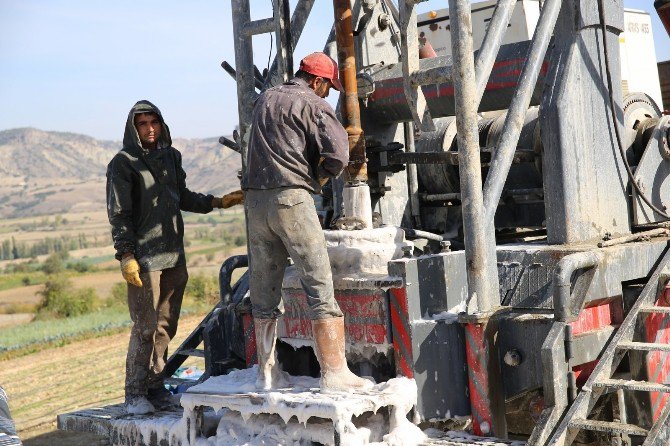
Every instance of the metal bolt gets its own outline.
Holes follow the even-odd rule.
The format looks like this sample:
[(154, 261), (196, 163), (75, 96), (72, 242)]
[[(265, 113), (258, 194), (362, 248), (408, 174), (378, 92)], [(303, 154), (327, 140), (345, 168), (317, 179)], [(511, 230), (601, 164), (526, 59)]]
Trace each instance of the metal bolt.
[(441, 241), (440, 243), (441, 253), (446, 253), (451, 251), (450, 247), (451, 243), (450, 241)]
[(511, 367), (516, 367), (520, 365), (522, 361), (522, 357), (520, 352), (519, 351), (515, 349), (510, 349), (512, 350), (507, 351), (504, 357), (504, 360), (505, 364)]

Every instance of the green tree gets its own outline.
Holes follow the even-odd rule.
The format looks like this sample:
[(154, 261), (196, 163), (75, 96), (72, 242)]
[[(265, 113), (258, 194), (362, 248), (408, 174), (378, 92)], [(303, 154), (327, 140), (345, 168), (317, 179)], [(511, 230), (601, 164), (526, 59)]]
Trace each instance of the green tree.
[(37, 293), (42, 296), (42, 300), (38, 309), (38, 314), (42, 317), (69, 317), (81, 315), (91, 312), (95, 307), (98, 301), (97, 294), (93, 288), (74, 289), (70, 280), (62, 276), (53, 276), (45, 284), (43, 289)]
[(64, 261), (62, 256), (59, 252), (55, 252), (48, 256), (43, 263), (41, 268), (44, 273), (48, 275), (58, 274), (64, 271), (65, 267)]
[(73, 270), (76, 271), (80, 273), (84, 273), (89, 271), (93, 268), (88, 263), (81, 261), (77, 261), (75, 262), (69, 262), (67, 265), (67, 269)]
[(211, 304), (217, 301), (219, 298), (218, 279), (214, 276), (207, 276), (199, 274), (189, 278), (185, 292), (189, 296), (199, 303), (206, 303)]
[(127, 304), (127, 293), (128, 285), (124, 282), (118, 282), (113, 285), (109, 296), (106, 302), (106, 306), (111, 307), (125, 307)]

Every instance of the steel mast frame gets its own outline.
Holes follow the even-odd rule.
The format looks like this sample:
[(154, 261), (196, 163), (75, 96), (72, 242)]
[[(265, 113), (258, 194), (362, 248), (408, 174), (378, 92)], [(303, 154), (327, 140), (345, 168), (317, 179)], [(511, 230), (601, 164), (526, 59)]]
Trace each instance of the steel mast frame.
[[(430, 130), (432, 126), (420, 86), (439, 82), (450, 76), (454, 83), (459, 149), (459, 166), (468, 289), (467, 317), (463, 320), (474, 338), (474, 349), (485, 353), (481, 380), (473, 384), (483, 386), (482, 400), (478, 405), (482, 410), (475, 419), (475, 432), (481, 434), (493, 433), (505, 437), (504, 408), (495, 389), (497, 377), (490, 367), (493, 363), (492, 345), (486, 337), (491, 317), (500, 306), (493, 219), (514, 155), (530, 100), (561, 6), (561, 0), (545, 0), (523, 71), (502, 131), (503, 138), (498, 142), (487, 180), (483, 186), (477, 128), (477, 111), (516, 0), (499, 0), (476, 61), (473, 56), (472, 17), (469, 0), (449, 0), (452, 41), (453, 67), (441, 73), (442, 79), (421, 70), (418, 64), (418, 42), (410, 41), (416, 34), (416, 5), (424, 0), (399, 0), (401, 28), (406, 31), (401, 46), (404, 81), (404, 97), (410, 106), (414, 123), (420, 130)], [(278, 68), (265, 79), (265, 87), (286, 80), (291, 72), (293, 49), (303, 29), (315, 0), (300, 0), (288, 26), (289, 0), (273, 0), (274, 18), (250, 21), (249, 0), (231, 0), (236, 59), (239, 121), (239, 141), (244, 176), (246, 172), (246, 159), (249, 127), (256, 96), (251, 36), (275, 31), (278, 49), (273, 68)]]

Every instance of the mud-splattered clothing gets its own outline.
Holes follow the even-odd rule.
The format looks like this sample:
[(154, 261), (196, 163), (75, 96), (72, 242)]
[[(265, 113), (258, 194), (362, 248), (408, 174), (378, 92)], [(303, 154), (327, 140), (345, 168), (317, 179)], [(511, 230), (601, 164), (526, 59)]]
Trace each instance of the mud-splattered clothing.
[[(167, 345), (176, 333), (183, 294), (188, 279), (183, 242), (184, 228), (181, 210), (202, 213), (211, 212), (213, 196), (192, 192), (186, 186), (181, 154), (173, 148), (169, 130), (158, 109), (148, 101), (138, 101), (128, 115), (123, 142), (123, 149), (114, 156), (107, 169), (107, 207), (117, 259), (127, 252), (133, 253), (140, 266), (140, 277), (143, 287), (128, 284), (128, 306), (133, 323), (126, 362), (126, 395), (147, 395), (148, 389), (162, 386), (162, 373), (167, 357)], [(135, 114), (155, 112), (160, 120), (162, 129), (156, 149), (146, 150), (142, 147), (134, 122)]]
[[(126, 252), (133, 252), (143, 271), (156, 271), (185, 264), (183, 241), (184, 229), (181, 210), (208, 214), (212, 209), (212, 195), (204, 195), (190, 191), (186, 186), (181, 154), (173, 148), (168, 126), (164, 122), (159, 110), (147, 101), (140, 101), (131, 109), (127, 120), (122, 149), (114, 157), (107, 167), (107, 208), (117, 260)], [(134, 116), (139, 113), (154, 112), (160, 117), (162, 128), (158, 149), (148, 151), (142, 148), (134, 123)]]
[(249, 146), (247, 160), (247, 172), (242, 185), (244, 189), (272, 189), (282, 187), (300, 187), (317, 194), (320, 190), (318, 178), (337, 177), (348, 162), (348, 140), (347, 133), (339, 122), (331, 106), (310, 89), (305, 81), (299, 78), (295, 78), (285, 84), (266, 90), (258, 99), (254, 109), (249, 139)]
[(262, 319), (275, 319), (284, 311), (281, 304), (281, 287), (289, 255), (296, 266), (307, 300), (311, 319), (343, 316), (334, 298), (332, 274), (323, 231), (321, 229), (311, 193), (301, 188), (281, 188), (270, 190), (248, 190), (245, 199), (247, 213), (249, 237), (249, 246), (251, 262), (250, 273), (250, 295), (253, 316)]
[(143, 284), (142, 289), (128, 284), (128, 304), (133, 325), (131, 333), (126, 361), (126, 376), (125, 387), (126, 395), (146, 395), (149, 389), (156, 389), (163, 385), (162, 372), (167, 359), (169, 341), (175, 336), (184, 292), (188, 277), (187, 269), (184, 265), (159, 271), (145, 272), (139, 274)]
[(296, 78), (283, 85), (269, 89), (260, 96), (254, 108), (248, 148), (245, 205), (248, 230), (250, 265), (250, 295), (254, 317), (263, 319), (276, 318), (283, 310), (281, 302), (281, 288), (288, 255), (294, 261), (306, 296), (312, 320), (342, 315), (334, 296), (331, 270), (323, 233), (318, 218), (311, 193), (320, 191), (318, 178), (338, 176), (348, 161), (348, 146), (347, 135), (329, 104), (310, 89), (304, 80)]

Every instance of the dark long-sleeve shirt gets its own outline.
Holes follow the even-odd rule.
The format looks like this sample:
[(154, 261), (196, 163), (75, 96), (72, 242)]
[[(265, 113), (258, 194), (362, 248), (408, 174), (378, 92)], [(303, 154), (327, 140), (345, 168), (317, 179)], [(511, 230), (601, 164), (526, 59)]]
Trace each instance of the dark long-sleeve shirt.
[(142, 148), (133, 123), (134, 115), (141, 112), (154, 111), (160, 116), (159, 110), (149, 103), (143, 101), (130, 112), (124, 138), (124, 148), (114, 156), (107, 168), (107, 208), (117, 260), (125, 253), (133, 252), (144, 272), (155, 271), (185, 265), (185, 256), (183, 243), (184, 227), (181, 210), (204, 213), (212, 211), (212, 195), (206, 195), (190, 191), (186, 186), (186, 175), (182, 167), (181, 153), (172, 147), (168, 127), (164, 123), (159, 144), (162, 148), (147, 151)]
[(335, 115), (334, 110), (325, 100), (316, 95), (302, 79), (295, 78), (285, 84), (266, 90), (258, 99), (254, 109), (247, 155), (247, 173), (243, 181), (243, 189), (271, 189), (283, 187), (301, 187), (316, 194), (320, 191), (319, 178), (338, 176), (346, 165), (349, 159), (347, 134)]

